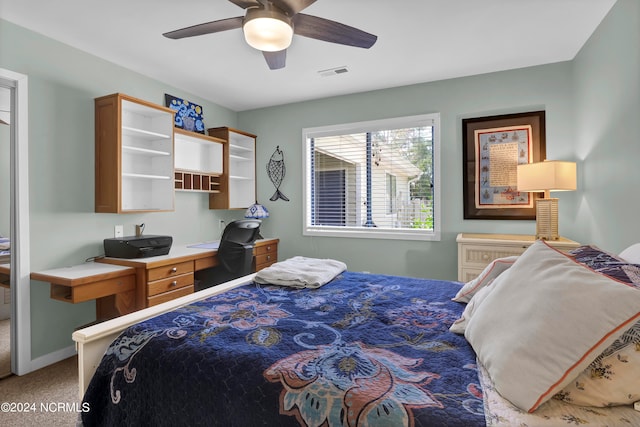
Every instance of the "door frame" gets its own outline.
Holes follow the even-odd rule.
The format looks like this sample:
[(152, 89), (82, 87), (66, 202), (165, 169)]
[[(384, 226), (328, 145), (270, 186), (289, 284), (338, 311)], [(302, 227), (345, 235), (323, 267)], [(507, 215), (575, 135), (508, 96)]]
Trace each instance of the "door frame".
[(8, 88), (11, 93), (10, 132), (10, 202), (11, 206), (10, 219), (11, 258), (10, 265), (11, 273), (10, 277), (11, 291), (11, 369), (14, 374), (21, 375), (31, 372), (31, 364), (30, 266), (29, 241), (30, 243), (29, 224), (30, 215), (29, 206), (28, 140), (28, 79), (26, 75), (0, 68), (0, 86)]

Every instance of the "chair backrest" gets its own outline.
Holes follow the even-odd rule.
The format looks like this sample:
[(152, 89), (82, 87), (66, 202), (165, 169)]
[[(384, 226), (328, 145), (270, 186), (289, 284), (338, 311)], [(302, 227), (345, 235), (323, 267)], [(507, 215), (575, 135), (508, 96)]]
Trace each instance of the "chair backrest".
[(256, 219), (241, 220), (233, 221), (226, 226), (221, 239), (217, 255), (220, 262), (227, 271), (241, 275), (245, 275), (251, 272), (252, 249), (253, 245), (259, 234), (261, 221)]

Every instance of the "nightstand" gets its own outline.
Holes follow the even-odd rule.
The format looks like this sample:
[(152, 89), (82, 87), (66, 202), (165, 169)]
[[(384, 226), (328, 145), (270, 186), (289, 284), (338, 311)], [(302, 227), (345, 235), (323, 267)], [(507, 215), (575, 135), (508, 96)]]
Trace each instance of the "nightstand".
[[(463, 282), (467, 282), (478, 276), (489, 263), (495, 259), (510, 256), (522, 254), (529, 246), (535, 242), (535, 236), (529, 235), (491, 234), (461, 233), (457, 235), (458, 251), (458, 281)], [(549, 245), (562, 251), (569, 251), (580, 246), (579, 243), (566, 238), (561, 237), (557, 240), (551, 241), (546, 241)]]

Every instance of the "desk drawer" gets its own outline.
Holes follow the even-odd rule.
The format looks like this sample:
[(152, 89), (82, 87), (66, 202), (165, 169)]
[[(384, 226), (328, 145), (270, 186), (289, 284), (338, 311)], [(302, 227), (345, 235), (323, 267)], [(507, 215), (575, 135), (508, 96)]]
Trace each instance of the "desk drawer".
[(276, 254), (277, 256), (277, 243), (275, 244), (271, 244), (256, 246), (254, 249), (254, 253), (255, 257), (267, 254)]
[(71, 287), (54, 284), (51, 284), (51, 298), (62, 301), (76, 303), (92, 300), (111, 295), (127, 292), (135, 289), (135, 274), (126, 276), (103, 280), (77, 286)]
[(181, 275), (187, 273), (192, 273), (194, 270), (194, 265), (193, 261), (185, 261), (187, 262), (178, 263), (149, 269), (148, 272), (147, 281), (151, 282), (162, 279), (176, 276)]
[(269, 254), (264, 254), (256, 256), (255, 260), (256, 262), (256, 271), (258, 271), (269, 266), (274, 263), (277, 262), (277, 253), (267, 253)]
[(147, 294), (149, 297), (188, 286), (192, 286), (194, 283), (194, 275), (192, 272), (187, 274), (182, 275), (168, 278), (148, 283), (148, 292)]
[(194, 285), (189, 286), (185, 287), (168, 292), (163, 293), (152, 297), (147, 297), (147, 306), (149, 307), (178, 298), (184, 296), (192, 294), (194, 291)]

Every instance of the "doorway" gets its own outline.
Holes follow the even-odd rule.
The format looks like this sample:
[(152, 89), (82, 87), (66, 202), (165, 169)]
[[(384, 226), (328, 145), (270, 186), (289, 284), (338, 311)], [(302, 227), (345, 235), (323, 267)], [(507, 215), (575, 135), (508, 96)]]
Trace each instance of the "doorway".
[(8, 157), (9, 169), (9, 228), (10, 252), (9, 275), (10, 302), (10, 358), (11, 372), (20, 376), (31, 371), (31, 334), (30, 301), (29, 210), (28, 138), (28, 80), (26, 75), (0, 68), (0, 90), (9, 92), (9, 153)]
[(4, 267), (0, 272), (0, 379), (11, 375), (10, 352), (10, 323), (11, 307), (10, 276), (4, 272), (10, 263), (10, 175), (10, 130), (11, 92), (8, 88), (0, 87), (0, 266)]

